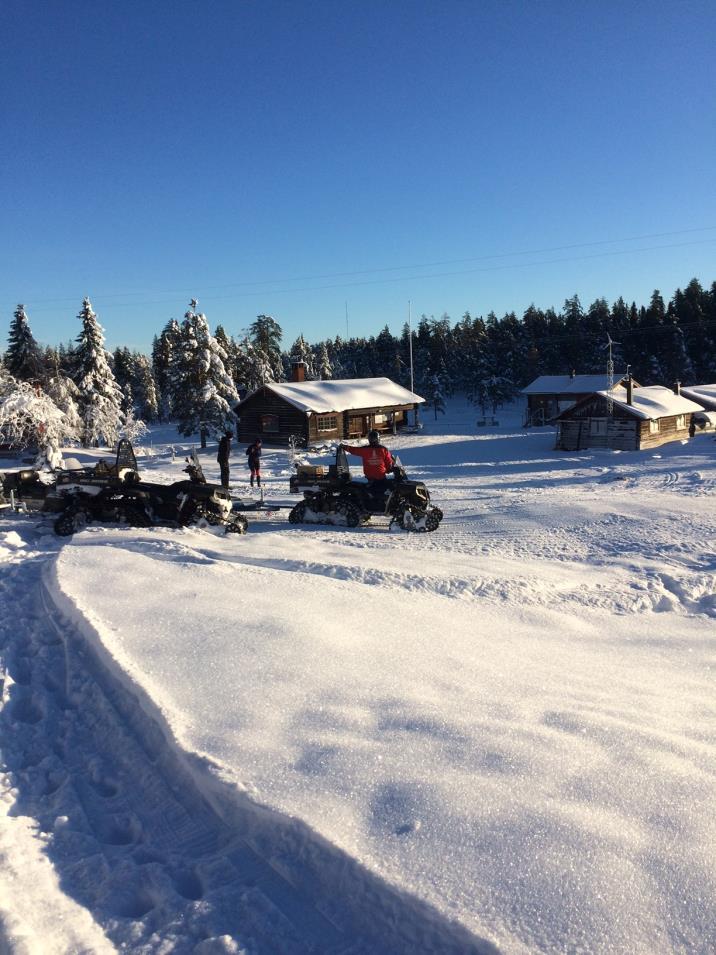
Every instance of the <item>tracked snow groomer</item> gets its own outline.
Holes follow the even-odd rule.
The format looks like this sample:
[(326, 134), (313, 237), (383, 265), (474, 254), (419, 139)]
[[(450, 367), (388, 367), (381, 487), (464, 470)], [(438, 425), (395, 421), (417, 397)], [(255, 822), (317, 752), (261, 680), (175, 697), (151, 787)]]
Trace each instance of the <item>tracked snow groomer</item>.
[(57, 514), (54, 524), (55, 532), (61, 536), (70, 536), (91, 521), (128, 524), (135, 527), (204, 525), (223, 526), (227, 533), (246, 533), (248, 523), (244, 515), (236, 512), (228, 489), (207, 483), (195, 452), (187, 462), (188, 479), (166, 485), (142, 481), (138, 475), (136, 459), (130, 442), (123, 440), (118, 443), (115, 463), (109, 466), (103, 461), (90, 468), (77, 468), (58, 472), (54, 484), (43, 484), (37, 471), (22, 471), (6, 476), (4, 483), (6, 497), (10, 494), (27, 510), (38, 510)]
[(392, 478), (385, 493), (376, 494), (367, 482), (352, 480), (345, 450), (339, 446), (336, 452), (336, 462), (325, 468), (297, 464), (297, 472), (289, 478), (292, 493), (302, 493), (303, 497), (288, 514), (290, 523), (311, 523), (334, 524), (355, 527), (367, 523), (373, 515), (390, 517), (390, 527), (396, 524), (405, 530), (430, 532), (437, 529), (443, 516), (441, 509), (430, 505), (430, 493), (423, 482), (410, 480), (397, 457), (393, 458)]

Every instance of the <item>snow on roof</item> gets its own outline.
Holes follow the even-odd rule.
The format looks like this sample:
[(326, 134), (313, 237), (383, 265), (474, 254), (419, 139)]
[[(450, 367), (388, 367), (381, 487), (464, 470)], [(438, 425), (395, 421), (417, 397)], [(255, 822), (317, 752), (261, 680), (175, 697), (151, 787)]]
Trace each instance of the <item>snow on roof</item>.
[(700, 384), (681, 388), (682, 395), (703, 405), (710, 408), (716, 408), (716, 384)]
[[(371, 378), (278, 383), (270, 382), (264, 386), (297, 408), (303, 411), (321, 413), (345, 411), (353, 409), (372, 407), (382, 407), (422, 403), (426, 400), (384, 377)], [(260, 389), (258, 389), (239, 402), (238, 408)]]
[[(653, 420), (664, 417), (695, 412), (703, 410), (702, 406), (681, 395), (676, 395), (672, 389), (662, 386), (634, 387), (631, 405), (626, 402), (626, 389), (622, 387), (613, 388), (612, 397), (614, 403), (628, 410), (640, 418)], [(607, 390), (600, 390), (599, 394), (607, 398)]]
[[(608, 383), (606, 372), (592, 375), (578, 375), (540, 376), (523, 389), (521, 393), (527, 395), (554, 394), (572, 394), (576, 395), (593, 393), (607, 387)], [(613, 378), (617, 382), (626, 377), (626, 373), (622, 374), (616, 373)]]

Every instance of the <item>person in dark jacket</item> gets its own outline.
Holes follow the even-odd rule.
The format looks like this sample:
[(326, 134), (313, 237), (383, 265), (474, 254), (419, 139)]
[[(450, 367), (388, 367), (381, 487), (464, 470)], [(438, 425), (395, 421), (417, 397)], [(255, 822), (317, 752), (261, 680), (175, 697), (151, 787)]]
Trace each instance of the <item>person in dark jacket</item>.
[(231, 446), (232, 431), (227, 430), (221, 438), (218, 447), (217, 460), (220, 466), (221, 476), (221, 485), (227, 489), (229, 486), (229, 461)]
[(257, 437), (253, 443), (246, 449), (247, 461), (251, 476), (250, 479), (252, 489), (256, 478), (258, 488), (261, 488), (260, 463), (262, 442), (260, 437)]

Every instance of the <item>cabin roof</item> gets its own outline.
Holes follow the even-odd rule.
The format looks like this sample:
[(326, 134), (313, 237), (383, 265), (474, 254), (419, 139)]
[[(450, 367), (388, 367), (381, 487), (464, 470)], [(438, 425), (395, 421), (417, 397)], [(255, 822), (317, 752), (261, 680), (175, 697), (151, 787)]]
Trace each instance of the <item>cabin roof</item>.
[(681, 388), (681, 393), (690, 399), (710, 407), (716, 408), (716, 384), (702, 384), (698, 385), (692, 385)]
[[(571, 395), (590, 394), (606, 388), (608, 384), (606, 372), (592, 375), (556, 375), (540, 376), (524, 388), (521, 393), (527, 395)], [(626, 373), (620, 374), (615, 372), (613, 381), (618, 382), (626, 377)]]
[[(695, 402), (681, 395), (676, 395), (672, 389), (662, 386), (646, 386), (633, 389), (631, 405), (626, 402), (626, 389), (622, 387), (617, 387), (612, 390), (611, 397), (615, 404), (642, 419), (654, 420), (659, 418), (688, 413), (702, 411), (703, 407)], [(609, 394), (605, 389), (596, 393), (608, 398)]]
[[(277, 383), (269, 382), (262, 386), (276, 394), (295, 407), (304, 412), (322, 413), (348, 411), (361, 408), (386, 407), (423, 403), (425, 399), (384, 377), (370, 378)], [(237, 410), (262, 389), (257, 389), (248, 395), (236, 406)]]

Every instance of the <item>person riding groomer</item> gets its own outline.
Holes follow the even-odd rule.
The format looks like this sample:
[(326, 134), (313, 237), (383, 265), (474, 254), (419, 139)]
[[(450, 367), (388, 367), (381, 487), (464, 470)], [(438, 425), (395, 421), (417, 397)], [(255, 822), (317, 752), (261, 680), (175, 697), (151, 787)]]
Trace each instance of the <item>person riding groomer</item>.
[(368, 434), (368, 446), (353, 446), (345, 444), (341, 444), (345, 451), (362, 458), (364, 474), (371, 486), (371, 490), (380, 495), (388, 489), (387, 475), (393, 470), (393, 459), (391, 453), (385, 446), (381, 445), (379, 433), (375, 430), (370, 430)]

